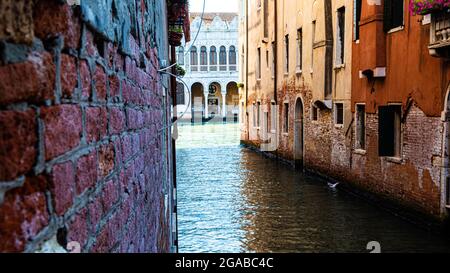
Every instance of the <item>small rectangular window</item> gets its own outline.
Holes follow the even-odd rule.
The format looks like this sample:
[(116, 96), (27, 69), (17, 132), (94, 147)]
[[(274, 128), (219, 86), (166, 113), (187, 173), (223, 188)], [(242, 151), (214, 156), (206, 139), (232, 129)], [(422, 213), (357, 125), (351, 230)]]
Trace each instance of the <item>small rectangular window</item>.
[(288, 103), (284, 103), (284, 124), (283, 129), (284, 133), (288, 133), (289, 129), (289, 105)]
[(271, 130), (276, 130), (277, 126), (276, 127), (277, 123), (277, 107), (273, 101), (271, 104)]
[(303, 41), (303, 35), (302, 30), (301, 28), (297, 30), (297, 70), (300, 71), (302, 70), (302, 66), (303, 56), (302, 57), (303, 51), (302, 47)]
[(260, 108), (261, 104), (260, 102), (257, 102), (257, 127), (260, 127), (260, 120), (261, 106)]
[(354, 0), (354, 40), (359, 40), (360, 28), (359, 23), (360, 25), (361, 14), (362, 0)]
[(257, 127), (257, 108), (255, 103), (253, 103), (252, 108), (253, 123), (253, 127)]
[(285, 73), (289, 73), (289, 35), (286, 35), (285, 38), (285, 67), (284, 71)]
[(344, 64), (344, 59), (345, 39), (345, 7), (342, 7), (337, 10), (337, 22), (338, 22), (337, 26), (336, 57), (336, 64), (339, 65)]
[(316, 25), (316, 21), (313, 21), (312, 23), (312, 27), (311, 44), (311, 72), (313, 71), (314, 65), (314, 49), (315, 39)]
[(365, 124), (365, 105), (361, 105), (360, 104), (356, 105), (356, 149), (365, 150), (366, 127)]
[(266, 132), (269, 133), (270, 131), (269, 113), (268, 112), (264, 112), (264, 119)]
[(343, 125), (344, 121), (344, 110), (343, 103), (335, 103), (335, 125)]
[(385, 0), (384, 3), (384, 29), (386, 32), (392, 29), (403, 26), (404, 22), (404, 0)]
[(272, 69), (271, 73), (272, 71), (272, 77), (275, 77), (275, 57), (276, 51), (275, 42), (272, 42), (272, 66), (271, 71)]
[(269, 13), (268, 0), (264, 0), (264, 8), (263, 6), (264, 12), (264, 37), (267, 38), (268, 38), (269, 34)]
[(318, 120), (318, 108), (314, 105), (312, 105), (311, 108), (311, 120), (316, 121)]
[(380, 106), (378, 110), (379, 110), (379, 127), (378, 131), (379, 137), (379, 156), (396, 157), (401, 157), (401, 105), (390, 105), (388, 106)]
[(256, 77), (257, 79), (261, 79), (261, 48), (258, 48), (257, 51), (257, 66)]

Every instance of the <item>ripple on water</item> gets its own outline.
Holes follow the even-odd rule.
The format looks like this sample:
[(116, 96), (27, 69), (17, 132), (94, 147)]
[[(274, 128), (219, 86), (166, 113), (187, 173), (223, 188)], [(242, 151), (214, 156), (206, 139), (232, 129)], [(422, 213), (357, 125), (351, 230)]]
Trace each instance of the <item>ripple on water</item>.
[(285, 166), (239, 146), (239, 125), (210, 124), (201, 126), (180, 126), (177, 144), (177, 167), (179, 247), (180, 252), (366, 252), (366, 246), (369, 241), (380, 241), (383, 252), (450, 252), (450, 244), (448, 239), (422, 230), (406, 222), (359, 199), (342, 192), (329, 189), (324, 182), (317, 178), (300, 174)]

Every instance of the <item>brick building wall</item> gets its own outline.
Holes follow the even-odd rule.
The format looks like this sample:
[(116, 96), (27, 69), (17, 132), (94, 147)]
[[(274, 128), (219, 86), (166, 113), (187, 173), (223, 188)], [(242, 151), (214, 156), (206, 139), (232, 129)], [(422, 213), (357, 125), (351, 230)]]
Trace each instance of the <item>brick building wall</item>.
[(71, 241), (78, 241), (83, 252), (172, 252), (172, 178), (170, 132), (168, 128), (168, 99), (164, 86), (168, 86), (168, 80), (157, 73), (161, 60), (168, 60), (166, 9), (165, 1), (81, 1), (81, 5), (52, 0), (10, 1), (2, 0), (0, 6), (0, 37), (0, 252), (43, 251), (57, 242), (62, 246)]

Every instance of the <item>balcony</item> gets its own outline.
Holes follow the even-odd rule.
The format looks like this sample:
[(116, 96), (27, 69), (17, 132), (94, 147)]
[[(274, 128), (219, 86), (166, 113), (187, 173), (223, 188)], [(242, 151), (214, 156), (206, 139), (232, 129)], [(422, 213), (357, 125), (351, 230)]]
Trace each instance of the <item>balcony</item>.
[(443, 57), (447, 58), (450, 57), (450, 13), (446, 11), (442, 11), (435, 13), (431, 13), (430, 39), (430, 43), (429, 48), (430, 55), (437, 57)]

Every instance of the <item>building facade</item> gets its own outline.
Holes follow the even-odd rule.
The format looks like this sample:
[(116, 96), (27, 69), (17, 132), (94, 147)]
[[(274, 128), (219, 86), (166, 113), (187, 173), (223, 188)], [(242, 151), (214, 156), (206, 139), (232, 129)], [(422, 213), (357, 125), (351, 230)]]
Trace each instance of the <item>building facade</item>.
[(191, 24), (192, 42), (184, 43), (177, 50), (177, 63), (186, 70), (186, 74), (182, 79), (186, 84), (178, 82), (177, 109), (178, 115), (182, 120), (201, 121), (213, 119), (221, 120), (225, 119), (231, 121), (236, 120), (239, 112), (238, 101), (239, 101), (237, 83), (238, 85), (238, 16), (234, 13), (205, 13), (202, 20), (200, 13), (191, 13)]
[(168, 42), (168, 9), (177, 19), (186, 1), (159, 1), (80, 1), (2, 1), (0, 13), (0, 44), (0, 252), (69, 252), (176, 252), (176, 239), (174, 211), (175, 206), (170, 122), (169, 79), (158, 71), (172, 59)]
[(305, 1), (252, 0), (240, 2), (240, 31), (241, 67), (240, 80), (243, 84), (240, 95), (242, 142), (255, 147), (301, 168), (341, 181), (343, 185), (386, 201), (389, 206), (398, 206), (420, 218), (442, 220), (447, 217), (449, 197), (448, 172), (448, 125), (447, 112), (448, 66), (446, 61), (429, 55), (446, 55), (446, 50), (430, 40), (430, 31), (435, 31), (442, 41), (442, 24), (433, 24), (434, 17), (410, 14), (408, 0), (377, 1), (361, 0)]

